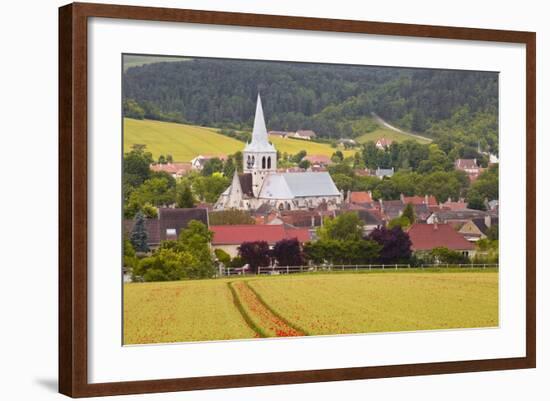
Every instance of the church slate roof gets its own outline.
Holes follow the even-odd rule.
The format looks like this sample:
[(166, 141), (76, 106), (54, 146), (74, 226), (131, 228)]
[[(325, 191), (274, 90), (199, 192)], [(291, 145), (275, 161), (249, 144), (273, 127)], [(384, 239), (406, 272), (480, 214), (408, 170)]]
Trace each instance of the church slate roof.
[(300, 173), (293, 173), (271, 174), (267, 176), (260, 192), (259, 198), (268, 199), (292, 199), (300, 197), (337, 196), (341, 195), (340, 194), (328, 172), (304, 172)]
[(253, 191), (252, 174), (248, 173), (243, 173), (245, 174), (239, 174), (239, 179), (241, 187), (242, 193), (250, 197), (254, 197)]

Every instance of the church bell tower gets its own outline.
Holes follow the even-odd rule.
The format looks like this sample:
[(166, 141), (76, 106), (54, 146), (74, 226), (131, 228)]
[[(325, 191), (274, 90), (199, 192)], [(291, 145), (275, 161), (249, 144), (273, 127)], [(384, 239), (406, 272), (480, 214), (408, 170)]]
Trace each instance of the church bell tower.
[(253, 192), (256, 197), (258, 196), (265, 178), (268, 174), (276, 172), (277, 166), (277, 153), (275, 148), (268, 140), (268, 136), (264, 118), (260, 95), (258, 93), (254, 123), (251, 142), (247, 144), (243, 152), (243, 171), (252, 175)]

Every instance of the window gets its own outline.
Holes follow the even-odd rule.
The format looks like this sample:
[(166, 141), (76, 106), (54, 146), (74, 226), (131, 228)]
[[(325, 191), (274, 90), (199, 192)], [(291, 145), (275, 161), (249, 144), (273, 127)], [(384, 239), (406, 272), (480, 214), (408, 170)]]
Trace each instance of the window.
[(174, 228), (167, 228), (166, 231), (166, 235), (167, 237), (171, 237), (172, 235), (172, 237), (177, 235), (176, 229)]
[(266, 167), (266, 160), (265, 156), (263, 157), (262, 158), (262, 169), (265, 169)]
[(271, 157), (268, 157), (267, 162), (267, 168), (270, 169), (271, 169)]

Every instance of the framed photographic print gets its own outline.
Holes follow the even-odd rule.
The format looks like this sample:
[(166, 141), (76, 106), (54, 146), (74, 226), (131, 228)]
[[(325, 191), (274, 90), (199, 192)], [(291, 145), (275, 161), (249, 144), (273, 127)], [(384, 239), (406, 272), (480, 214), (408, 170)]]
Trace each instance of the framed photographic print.
[(535, 317), (535, 33), (126, 6), (75, 3), (59, 8), (59, 83), (59, 248), (59, 392), (77, 397), (391, 377), (536, 367)]

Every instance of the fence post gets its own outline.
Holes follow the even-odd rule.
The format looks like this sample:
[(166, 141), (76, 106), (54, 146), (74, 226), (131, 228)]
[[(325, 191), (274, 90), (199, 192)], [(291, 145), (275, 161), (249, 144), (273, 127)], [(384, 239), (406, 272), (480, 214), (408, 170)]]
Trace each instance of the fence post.
[(301, 274), (303, 271), (303, 267), (304, 266), (300, 265), (300, 270)]
[(289, 274), (289, 267), (287, 264), (286, 269), (286, 273)]
[(257, 275), (261, 275), (261, 266), (258, 266), (258, 268)]
[(369, 271), (372, 270), (372, 266), (373, 265), (369, 264)]
[(398, 268), (398, 266), (396, 263), (395, 265), (395, 270), (399, 269)]
[(356, 263), (355, 268), (356, 272), (358, 270), (358, 266)]

